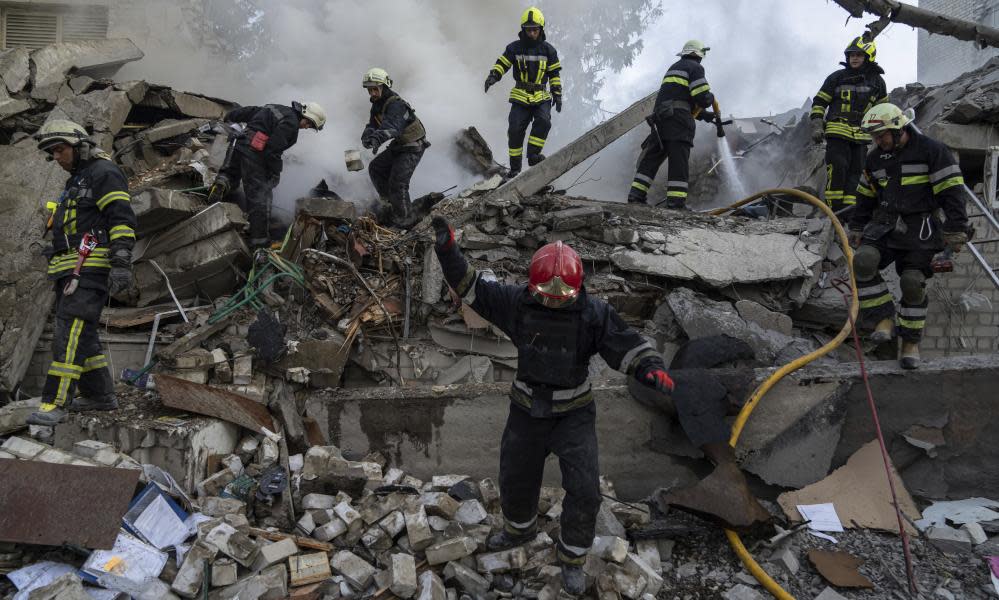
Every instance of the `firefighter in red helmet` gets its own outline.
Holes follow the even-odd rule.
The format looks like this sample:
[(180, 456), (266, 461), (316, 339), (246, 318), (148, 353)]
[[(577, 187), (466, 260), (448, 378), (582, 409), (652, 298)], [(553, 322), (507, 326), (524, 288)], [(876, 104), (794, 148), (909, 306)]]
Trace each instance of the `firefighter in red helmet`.
[(507, 285), (497, 282), (490, 272), (478, 272), (467, 264), (455, 242), (453, 230), (441, 216), (432, 220), (435, 233), (435, 250), (448, 284), (472, 309), (506, 333), (518, 348), (517, 377), (511, 389), (511, 408), (501, 442), (499, 483), (505, 527), (487, 540), (487, 547), (494, 552), (531, 541), (536, 535), (538, 502), (546, 456), (553, 452), (559, 459), (565, 496), (557, 551), (565, 591), (575, 595), (584, 593), (585, 581), (582, 566), (594, 536), (596, 517), (601, 504), (593, 396), (588, 378), (589, 359), (598, 352), (611, 367), (626, 373), (668, 395), (674, 387), (660, 356), (640, 334), (628, 326), (606, 302), (586, 294), (582, 263), (576, 251), (559, 241), (540, 248), (531, 260), (529, 285)]

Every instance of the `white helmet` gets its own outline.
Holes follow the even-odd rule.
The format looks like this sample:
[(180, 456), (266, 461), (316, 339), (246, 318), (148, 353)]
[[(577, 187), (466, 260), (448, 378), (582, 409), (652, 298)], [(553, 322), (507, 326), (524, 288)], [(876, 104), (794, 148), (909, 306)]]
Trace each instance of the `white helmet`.
[(33, 137), (37, 141), (39, 150), (47, 151), (56, 145), (64, 143), (75, 147), (88, 140), (88, 135), (85, 129), (77, 123), (63, 119), (53, 119), (42, 125)]
[(302, 104), (301, 116), (310, 121), (316, 130), (322, 130), (327, 120), (327, 114), (321, 105), (315, 102), (306, 102)]
[(371, 87), (377, 87), (381, 85), (391, 88), (393, 83), (386, 70), (378, 67), (373, 67), (365, 73), (362, 79), (362, 87), (368, 88)]
[(704, 45), (704, 43), (695, 39), (693, 39), (686, 42), (678, 56), (694, 55), (703, 59), (707, 52), (710, 48)]

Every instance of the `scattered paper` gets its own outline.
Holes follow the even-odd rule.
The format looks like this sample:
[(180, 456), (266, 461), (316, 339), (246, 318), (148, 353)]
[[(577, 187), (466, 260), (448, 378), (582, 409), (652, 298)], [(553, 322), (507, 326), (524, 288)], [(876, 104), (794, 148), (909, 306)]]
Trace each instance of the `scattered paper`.
[(833, 543), (838, 543), (838, 540), (832, 536), (825, 533), (820, 532), (811, 530), (808, 530), (808, 533), (813, 536), (816, 537), (827, 540)]
[(26, 600), (31, 591), (48, 585), (66, 573), (72, 573), (77, 570), (71, 565), (49, 561), (43, 561), (23, 567), (6, 575), (19, 591), (13, 596), (14, 600)]
[(152, 500), (141, 512), (132, 525), (134, 529), (154, 547), (161, 550), (179, 544), (186, 540), (189, 535), (188, 529), (184, 522), (169, 505), (162, 495), (157, 494)]
[(924, 510), (922, 519), (915, 521), (915, 525), (921, 530), (925, 530), (932, 526), (950, 525), (959, 526), (966, 523), (975, 522), (981, 523), (995, 520), (999, 520), (999, 502), (984, 498), (969, 498), (956, 501), (943, 501), (935, 502)]
[(822, 503), (824, 504), (801, 505), (795, 505), (803, 519), (810, 521), (807, 528), (817, 531), (843, 532), (844, 529), (835, 509), (833, 503)]
[[(167, 563), (167, 554), (156, 549), (123, 530), (119, 533), (112, 550), (95, 550), (80, 569), (85, 573), (95, 579), (108, 572), (104, 567), (110, 563), (115, 565), (113, 573), (118, 576), (138, 584), (147, 583), (157, 578)], [(113, 561), (116, 557), (121, 561)]]

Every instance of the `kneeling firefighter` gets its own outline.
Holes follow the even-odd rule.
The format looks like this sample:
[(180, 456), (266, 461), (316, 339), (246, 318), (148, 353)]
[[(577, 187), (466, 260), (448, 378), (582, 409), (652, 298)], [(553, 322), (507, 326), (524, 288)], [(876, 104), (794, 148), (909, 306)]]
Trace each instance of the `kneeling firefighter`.
[[(52, 243), (49, 249), (48, 278), (55, 282), (56, 299), (52, 348), (53, 358), (46, 377), (39, 410), (28, 417), (29, 424), (54, 426), (64, 419), (67, 411), (112, 410), (117, 408), (112, 376), (98, 336), (100, 315), (109, 295), (127, 290), (132, 283), (131, 256), (135, 240), (136, 217), (131, 207), (127, 179), (108, 154), (97, 148), (81, 125), (65, 120), (53, 120), (44, 124), (35, 135), (39, 148), (70, 174), (60, 199), (54, 205), (49, 224), (52, 234)], [(82, 397), (73, 398), (78, 390)]]
[(235, 109), (224, 115), (224, 122), (246, 124), (245, 130), (235, 141), (233, 148), (210, 189), (209, 202), (221, 201), (242, 182), (246, 198), (246, 210), (249, 222), (249, 235), (248, 244), (253, 249), (270, 246), (270, 214), (274, 188), (278, 185), (283, 167), (282, 153), (297, 142), (300, 129), (322, 130), (326, 121), (326, 111), (316, 102), (292, 102), (291, 106), (272, 104), (261, 106), (248, 106)]
[[(926, 280), (933, 276), (932, 262), (935, 254), (946, 248), (958, 253), (969, 239), (969, 227), (965, 206), (967, 190), (962, 174), (949, 149), (943, 144), (923, 134), (912, 124), (913, 114), (888, 102), (873, 107), (864, 116), (860, 127), (873, 137), (876, 147), (866, 157), (864, 176), (857, 188), (858, 200), (849, 223), (850, 243), (856, 249), (853, 260), (861, 307), (859, 326), (874, 329), (869, 338), (876, 342), (888, 342), (893, 336), (893, 324), (902, 342), (899, 358), (902, 368), (916, 369), (920, 361), (919, 347), (928, 307)], [(879, 271), (893, 264), (900, 277), (901, 298), (897, 316), (893, 297)]]
[(412, 209), (409, 190), (412, 177), (426, 150), (430, 145), (426, 138), (426, 130), (413, 108), (392, 89), (392, 81), (387, 72), (380, 68), (372, 68), (363, 76), (362, 85), (368, 92), (371, 105), (369, 121), (361, 135), (362, 145), (377, 153), (380, 146), (391, 141), (385, 151), (377, 155), (368, 167), (371, 180), (377, 191), (383, 204), (387, 201), (390, 206), (391, 222), (398, 227), (410, 228), (418, 217)]
[(582, 567), (594, 537), (596, 518), (600, 505), (596, 411), (587, 371), (592, 355), (599, 354), (612, 368), (624, 372), (662, 394), (671, 394), (675, 387), (660, 355), (605, 302), (589, 295), (583, 285), (583, 265), (576, 251), (559, 241), (540, 248), (531, 259), (528, 285), (501, 285), (490, 271), (477, 271), (466, 262), (456, 243), (453, 228), (440, 216), (431, 221), (435, 232), (435, 251), (449, 286), (466, 304), (509, 336), (518, 349), (517, 375), (510, 392), (511, 406), (501, 442), (499, 483), (505, 527), (486, 540), (489, 551), (503, 550), (533, 540), (537, 532), (538, 503), (545, 461), (550, 452), (558, 456), (565, 493), (556, 550), (565, 591), (578, 596), (586, 590)]

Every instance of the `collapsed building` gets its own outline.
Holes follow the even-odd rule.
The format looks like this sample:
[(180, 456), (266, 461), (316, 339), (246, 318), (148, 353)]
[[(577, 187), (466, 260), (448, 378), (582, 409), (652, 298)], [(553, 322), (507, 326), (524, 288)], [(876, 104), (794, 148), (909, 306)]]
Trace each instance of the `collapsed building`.
[[(555, 598), (559, 590), (554, 548), (563, 493), (551, 468), (540, 504), (544, 531), (527, 547), (498, 553), (483, 552), (486, 535), (502, 525), (495, 477), (499, 440), (518, 352), (504, 335), (466, 306), (457, 307), (437, 263), (425, 223), (405, 232), (387, 228), (323, 185), (299, 201), (281, 249), (252, 256), (242, 239), (246, 221), (238, 204), (205, 202), (205, 189), (224, 160), (228, 138), (220, 118), (233, 103), (139, 81), (115, 82), (113, 68), (142, 55), (127, 39), (68, 44), (0, 54), (0, 202), (5, 215), (0, 296), (0, 386), (8, 400), (0, 409), (0, 479), (19, 483), (0, 495), (0, 565), (13, 586), (0, 589), (14, 598), (195, 598)], [(730, 416), (776, 368), (824, 346), (848, 320), (848, 272), (832, 226), (809, 205), (773, 192), (755, 209), (720, 215), (674, 212), (575, 197), (550, 187), (559, 176), (639, 124), (653, 102), (647, 97), (509, 182), (489, 173), (492, 155), (472, 130), (458, 141), (483, 171), (483, 181), (448, 198), (423, 199), (457, 227), (459, 244), (472, 265), (508, 282), (523, 281), (532, 251), (553, 240), (569, 241), (585, 262), (587, 290), (609, 303), (670, 361), (688, 340), (711, 337), (743, 341), (753, 352), (712, 369), (727, 389)], [(890, 506), (854, 349), (846, 345), (781, 381), (762, 401), (735, 448), (784, 533), (765, 532), (757, 542), (767, 570), (800, 597), (865, 597), (885, 597), (905, 577), (895, 547)], [(999, 454), (988, 436), (999, 420), (993, 391), (999, 373), (992, 294), (964, 289), (951, 303), (975, 322), (969, 352), (946, 352), (905, 377), (892, 360), (868, 365), (906, 517), (913, 520), (920, 587), (939, 596), (987, 597), (989, 554), (999, 554), (999, 503)], [(47, 365), (52, 294), (41, 255), (45, 202), (57, 196), (65, 176), (36, 149), (30, 134), (53, 117), (82, 123), (128, 175), (138, 222), (133, 286), (102, 314), (103, 339), (119, 385), (119, 411), (75, 414), (55, 428), (25, 426)], [(655, 490), (692, 483), (705, 467), (666, 407), (649, 403), (597, 358), (593, 364), (605, 498), (586, 572), (597, 598), (760, 598), (755, 582), (732, 557), (720, 558), (721, 532), (649, 499)], [(999, 61), (941, 87), (895, 90), (892, 100), (917, 108), (920, 126), (958, 150), (968, 180), (989, 203), (995, 199), (995, 156), (988, 145), (999, 121)], [(780, 134), (747, 137), (739, 166), (747, 174), (780, 154), (789, 171), (778, 187), (819, 187), (821, 152), (808, 146), (806, 126), (784, 122)], [(798, 505), (836, 504), (847, 558), (867, 562), (850, 585), (835, 577), (828, 546), (803, 532)], [(692, 196), (717, 190), (718, 170), (703, 169), (692, 181)], [(39, 517), (31, 498), (51, 498), (56, 515)], [(73, 506), (88, 506), (99, 518), (73, 520)]]

